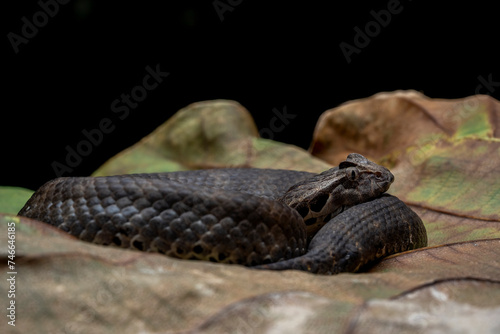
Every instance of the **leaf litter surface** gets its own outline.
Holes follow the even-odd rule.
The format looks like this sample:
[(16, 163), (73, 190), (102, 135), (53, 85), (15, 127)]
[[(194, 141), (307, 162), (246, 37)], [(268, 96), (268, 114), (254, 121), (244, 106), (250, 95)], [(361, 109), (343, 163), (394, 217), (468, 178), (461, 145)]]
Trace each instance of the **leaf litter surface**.
[[(119, 331), (125, 333), (270, 333), (285, 332), (304, 333), (467, 332), (495, 333), (500, 331), (500, 177), (500, 103), (488, 96), (477, 96), (456, 100), (431, 99), (413, 91), (398, 91), (349, 102), (325, 112), (318, 121), (309, 153), (296, 147), (260, 138), (250, 114), (237, 102), (220, 100), (196, 103), (184, 108), (143, 140), (112, 158), (93, 174), (98, 175), (221, 167), (253, 167), (284, 168), (320, 172), (344, 159), (348, 153), (357, 152), (390, 168), (397, 179), (389, 191), (411, 206), (423, 220), (429, 236), (429, 247), (388, 257), (362, 273), (324, 276), (295, 271), (274, 272), (253, 270), (243, 267), (173, 259), (160, 255), (100, 246), (82, 242), (40, 222), (15, 216), (29, 192), (24, 192), (16, 200), (12, 190), (1, 192), (1, 202), (10, 205), (0, 217), (6, 233), (7, 222), (16, 222), (16, 264), (18, 269), (16, 299), (19, 314), (15, 328), (9, 325), (8, 332), (111, 333)], [(7, 238), (0, 240), (3, 257), (7, 257)], [(8, 289), (6, 280), (0, 283), (3, 292)]]

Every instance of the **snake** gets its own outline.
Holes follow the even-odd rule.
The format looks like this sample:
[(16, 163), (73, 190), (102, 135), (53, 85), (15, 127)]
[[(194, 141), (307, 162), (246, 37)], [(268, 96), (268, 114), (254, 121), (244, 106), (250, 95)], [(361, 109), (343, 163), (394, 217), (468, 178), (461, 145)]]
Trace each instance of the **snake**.
[(158, 252), (174, 258), (210, 261), (229, 264), (238, 264), (256, 269), (285, 270), (291, 269), (329, 275), (345, 272), (356, 272), (389, 255), (427, 246), (427, 235), (424, 224), (417, 214), (395, 196), (386, 193), (395, 178), (388, 169), (369, 160), (360, 154), (352, 153), (337, 166), (320, 173), (278, 169), (236, 168), (205, 169), (186, 171), (90, 177), (61, 177), (47, 182), (34, 193), (18, 214), (50, 224), (84, 241), (150, 252)]

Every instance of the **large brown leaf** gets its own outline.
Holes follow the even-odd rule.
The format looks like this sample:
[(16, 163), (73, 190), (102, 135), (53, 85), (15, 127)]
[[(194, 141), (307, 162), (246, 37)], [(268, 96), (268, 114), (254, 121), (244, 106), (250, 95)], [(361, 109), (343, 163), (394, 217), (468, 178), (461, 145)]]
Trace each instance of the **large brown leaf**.
[(423, 218), (429, 237), (429, 246), (453, 242), (500, 237), (500, 103), (489, 96), (475, 96), (454, 100), (431, 99), (413, 91), (399, 91), (392, 93), (381, 93), (365, 99), (349, 102), (325, 112), (317, 124), (310, 150), (313, 154), (333, 164), (339, 163), (348, 152), (355, 151), (365, 155), (389, 167), (395, 176), (396, 180), (389, 191), (410, 205)]
[(368, 98), (347, 102), (338, 107), (325, 111), (319, 119), (315, 129), (310, 150), (312, 154), (336, 166), (347, 154), (355, 150), (379, 161), (384, 158), (394, 164), (404, 159), (408, 159), (413, 163), (419, 164), (432, 154), (431, 150), (440, 142), (445, 139), (457, 141), (466, 138), (497, 142), (500, 135), (500, 103), (490, 96), (478, 95), (455, 100), (431, 99), (415, 91), (398, 91), (387, 93), (380, 93)]
[[(18, 319), (14, 328), (9, 328), (12, 333), (64, 332), (135, 333), (140, 332), (161, 333), (191, 329), (195, 332), (217, 333), (242, 331), (311, 333), (364, 332), (371, 321), (383, 332), (396, 328), (431, 329), (454, 325), (452, 312), (460, 312), (463, 330), (470, 332), (498, 324), (498, 317), (491, 317), (499, 310), (500, 280), (500, 238), (418, 250), (387, 258), (367, 273), (325, 276), (296, 271), (273, 272), (199, 261), (182, 261), (159, 255), (96, 245), (77, 240), (45, 224), (21, 217), (0, 215), (0, 226), (6, 226), (8, 222), (16, 222), (16, 304), (18, 308)], [(490, 321), (477, 328), (475, 322), (468, 324), (465, 320), (477, 318)], [(6, 257), (7, 244), (4, 237), (0, 242), (1, 254)], [(8, 291), (7, 280), (1, 280), (2, 291)], [(438, 322), (438, 316), (449, 316), (444, 321)], [(432, 303), (436, 304), (439, 312), (435, 315)], [(390, 311), (394, 313), (394, 317), (385, 314)]]

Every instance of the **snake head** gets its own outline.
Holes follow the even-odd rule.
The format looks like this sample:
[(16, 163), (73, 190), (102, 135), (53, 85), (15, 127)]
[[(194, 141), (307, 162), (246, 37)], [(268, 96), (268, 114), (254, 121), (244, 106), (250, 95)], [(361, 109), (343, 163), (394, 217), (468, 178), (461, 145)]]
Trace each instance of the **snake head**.
[(339, 164), (339, 172), (344, 172), (345, 176), (344, 182), (342, 183), (346, 189), (353, 189), (347, 192), (349, 196), (353, 196), (353, 204), (358, 204), (379, 196), (383, 193), (387, 191), (394, 180), (393, 174), (386, 168), (366, 159), (364, 156), (356, 153), (352, 153), (348, 155), (347, 159)]
[(351, 153), (339, 166), (328, 170), (296, 184), (291, 187), (280, 200), (289, 206), (297, 210), (304, 220), (307, 226), (307, 231), (310, 236), (317, 232), (322, 226), (332, 218), (348, 208), (375, 198), (387, 191), (394, 180), (393, 174), (386, 168), (375, 163), (356, 153)]

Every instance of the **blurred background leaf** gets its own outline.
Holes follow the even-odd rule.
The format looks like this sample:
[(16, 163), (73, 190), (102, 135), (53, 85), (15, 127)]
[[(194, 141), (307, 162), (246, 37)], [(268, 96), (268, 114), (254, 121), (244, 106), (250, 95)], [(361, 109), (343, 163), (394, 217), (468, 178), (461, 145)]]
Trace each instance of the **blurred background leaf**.
[(31, 196), (34, 191), (23, 188), (18, 187), (14, 187), (0, 186), (0, 212), (2, 213), (17, 214)]

